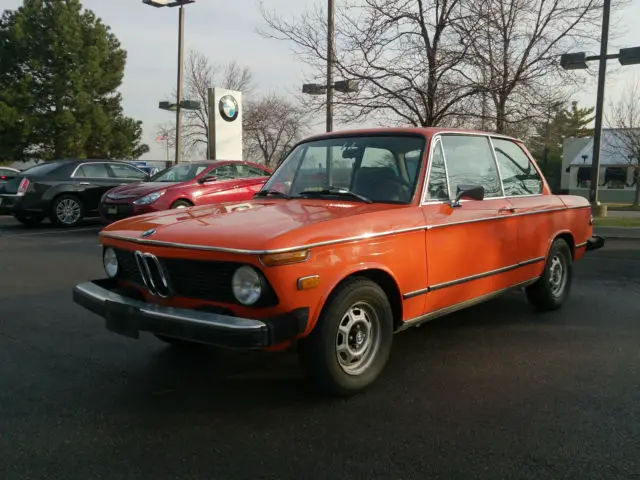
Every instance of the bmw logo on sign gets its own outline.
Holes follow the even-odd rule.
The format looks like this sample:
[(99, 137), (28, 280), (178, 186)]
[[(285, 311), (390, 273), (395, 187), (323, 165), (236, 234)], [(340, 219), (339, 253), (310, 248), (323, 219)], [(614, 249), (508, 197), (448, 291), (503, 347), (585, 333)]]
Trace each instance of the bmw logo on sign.
[(220, 114), (225, 121), (231, 122), (237, 119), (239, 112), (239, 108), (238, 104), (236, 100), (233, 96), (229, 95), (225, 95), (220, 99), (219, 104), (219, 110)]

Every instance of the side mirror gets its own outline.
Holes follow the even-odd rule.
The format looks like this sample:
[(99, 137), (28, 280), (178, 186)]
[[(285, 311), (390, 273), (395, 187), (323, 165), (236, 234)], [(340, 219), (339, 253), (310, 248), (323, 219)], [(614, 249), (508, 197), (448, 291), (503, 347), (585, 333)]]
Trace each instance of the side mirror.
[(215, 181), (217, 180), (217, 176), (207, 176), (200, 178), (198, 181), (199, 184), (202, 184), (210, 182)]
[(451, 203), (452, 208), (457, 208), (461, 207), (460, 200), (465, 199), (477, 200), (480, 201), (484, 199), (484, 187), (477, 185), (458, 185), (455, 199)]

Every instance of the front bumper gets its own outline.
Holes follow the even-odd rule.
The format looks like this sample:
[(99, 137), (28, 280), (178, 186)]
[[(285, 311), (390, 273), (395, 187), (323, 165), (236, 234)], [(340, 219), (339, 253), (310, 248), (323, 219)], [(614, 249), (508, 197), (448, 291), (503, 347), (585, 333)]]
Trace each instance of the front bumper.
[(592, 251), (597, 250), (603, 247), (604, 247), (605, 241), (606, 240), (602, 237), (598, 236), (592, 236), (586, 243), (586, 250), (588, 251)]
[(106, 279), (82, 283), (73, 288), (73, 298), (75, 302), (94, 313), (106, 319), (106, 328), (112, 332), (133, 338), (138, 338), (141, 331), (183, 339), (189, 341), (222, 347), (246, 349), (261, 349), (280, 344), (293, 339), (306, 330), (309, 308), (298, 309), (281, 316), (263, 320), (249, 319), (197, 310), (177, 308), (157, 305), (128, 297), (116, 292), (117, 284), (114, 280)]

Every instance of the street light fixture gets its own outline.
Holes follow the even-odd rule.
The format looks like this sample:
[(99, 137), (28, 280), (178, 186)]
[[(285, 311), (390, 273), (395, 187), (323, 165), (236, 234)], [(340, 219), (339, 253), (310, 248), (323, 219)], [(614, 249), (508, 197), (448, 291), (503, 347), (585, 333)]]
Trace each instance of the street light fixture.
[(303, 84), (302, 89), (302, 93), (312, 95), (327, 95), (328, 100), (327, 109), (327, 133), (332, 131), (333, 110), (332, 108), (333, 100), (333, 96), (332, 94), (334, 90), (344, 94), (357, 92), (359, 88), (358, 83), (354, 80), (340, 80), (326, 85), (313, 83), (307, 84)]
[[(182, 152), (182, 137), (181, 132), (182, 128), (181, 109), (185, 108), (182, 99), (182, 79), (184, 59), (184, 6), (190, 4), (195, 3), (196, 0), (143, 0), (143, 3), (157, 8), (168, 7), (170, 8), (179, 7), (179, 26), (178, 49), (177, 95), (175, 106), (176, 116), (176, 137), (175, 164), (179, 163)], [(172, 110), (170, 107), (166, 109)], [(162, 108), (162, 102), (160, 108)]]
[[(200, 102), (191, 100), (183, 100), (180, 104), (180, 109), (189, 110), (198, 110), (201, 106)], [(178, 104), (173, 102), (165, 101), (160, 101), (159, 104), (159, 109), (175, 112), (178, 108)]]
[(590, 201), (595, 214), (606, 215), (606, 209), (600, 207), (598, 199), (598, 191), (600, 164), (600, 157), (604, 103), (604, 94), (606, 79), (606, 62), (610, 59), (618, 59), (622, 66), (640, 64), (640, 47), (620, 49), (618, 54), (607, 54), (611, 4), (611, 0), (603, 0), (603, 14), (600, 49), (600, 55), (588, 56), (584, 52), (561, 54), (560, 63), (561, 67), (566, 70), (588, 69), (587, 61), (599, 61), (599, 67), (594, 136), (591, 172)]

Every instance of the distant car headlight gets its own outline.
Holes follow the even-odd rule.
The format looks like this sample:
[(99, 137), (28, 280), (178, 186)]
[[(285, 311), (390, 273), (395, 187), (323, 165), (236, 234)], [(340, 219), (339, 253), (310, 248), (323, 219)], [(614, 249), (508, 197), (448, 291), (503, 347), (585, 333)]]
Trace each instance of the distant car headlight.
[(163, 195), (164, 195), (165, 191), (158, 191), (160, 192), (155, 192), (144, 196), (138, 199), (133, 202), (134, 205), (147, 205), (152, 203), (156, 201)]
[(105, 271), (108, 277), (113, 278), (117, 275), (119, 267), (117, 256), (115, 252), (112, 248), (106, 248), (103, 255), (103, 262)]
[(234, 295), (239, 302), (247, 306), (255, 304), (261, 297), (263, 289), (262, 280), (259, 274), (254, 268), (247, 266), (242, 266), (236, 270), (232, 278), (232, 288)]

